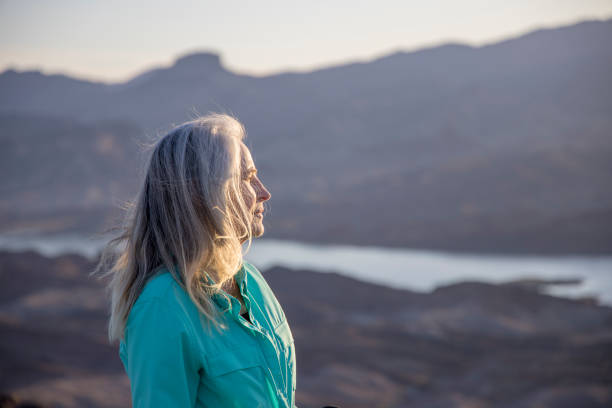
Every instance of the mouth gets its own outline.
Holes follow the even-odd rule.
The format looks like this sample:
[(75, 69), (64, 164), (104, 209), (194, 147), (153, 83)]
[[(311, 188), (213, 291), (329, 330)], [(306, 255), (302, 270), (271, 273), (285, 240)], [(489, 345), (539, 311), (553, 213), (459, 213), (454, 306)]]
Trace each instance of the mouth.
[(264, 210), (263, 209), (259, 209), (261, 210), (258, 210), (254, 212), (254, 216), (259, 218), (263, 218), (263, 214)]

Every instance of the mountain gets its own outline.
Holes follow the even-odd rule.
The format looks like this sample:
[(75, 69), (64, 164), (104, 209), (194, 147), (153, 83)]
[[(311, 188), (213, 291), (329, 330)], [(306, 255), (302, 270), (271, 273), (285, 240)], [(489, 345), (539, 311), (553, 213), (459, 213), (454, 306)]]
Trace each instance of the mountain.
[[(234, 114), (245, 123), (257, 166), (273, 195), (268, 230), (275, 237), (325, 242), (503, 252), (612, 253), (612, 137), (612, 50), (607, 39), (612, 38), (612, 20), (583, 22), (571, 26), (535, 31), (520, 37), (479, 47), (451, 44), (410, 52), (400, 52), (366, 63), (346, 64), (307, 73), (287, 73), (259, 78), (236, 74), (225, 69), (218, 55), (205, 53), (182, 56), (171, 66), (152, 69), (124, 83), (107, 85), (36, 73), (8, 71), (0, 75), (0, 140), (4, 141), (15, 120), (27, 121), (40, 130), (37, 137), (62, 131), (62, 124), (52, 128), (36, 124), (47, 119), (75, 121), (75, 126), (90, 129), (109, 123), (130, 123), (132, 134), (116, 138), (116, 149), (132, 152), (134, 139), (148, 140), (198, 113), (223, 110)], [(11, 214), (21, 207), (30, 190), (25, 185), (15, 197), (2, 180), (4, 230), (22, 223)], [(137, 174), (135, 162), (109, 158), (108, 165), (127, 175)], [(78, 197), (95, 182), (67, 183), (64, 197)], [(34, 171), (36, 164), (25, 159), (16, 169), (16, 181)], [(109, 193), (120, 199), (130, 198), (131, 186)], [(98, 203), (101, 208), (112, 208), (112, 197), (105, 193)], [(17, 132), (11, 149), (28, 149)], [(15, 155), (13, 150), (5, 149), (0, 159)], [(92, 131), (83, 131), (83, 138), (92, 138)], [(31, 210), (27, 216), (35, 218), (41, 214)], [(81, 154), (75, 145), (73, 154)]]

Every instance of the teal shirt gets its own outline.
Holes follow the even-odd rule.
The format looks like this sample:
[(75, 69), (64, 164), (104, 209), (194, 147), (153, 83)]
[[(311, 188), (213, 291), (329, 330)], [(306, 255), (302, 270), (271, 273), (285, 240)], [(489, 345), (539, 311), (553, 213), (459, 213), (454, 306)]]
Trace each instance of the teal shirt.
[(255, 267), (245, 262), (235, 278), (245, 302), (250, 322), (239, 315), (240, 303), (232, 296), (215, 295), (214, 300), (221, 313), (220, 320), (227, 328), (218, 330), (208, 324), (189, 297), (165, 268), (147, 283), (130, 312), (119, 352), (121, 360), (130, 380), (133, 407), (181, 407), (295, 407), (296, 371), (294, 340), (282, 308), (261, 274)]

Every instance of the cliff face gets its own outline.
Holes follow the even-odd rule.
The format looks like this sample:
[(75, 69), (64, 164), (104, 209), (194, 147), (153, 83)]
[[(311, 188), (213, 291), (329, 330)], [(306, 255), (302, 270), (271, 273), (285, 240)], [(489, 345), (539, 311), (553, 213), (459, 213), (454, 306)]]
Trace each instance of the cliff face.
[[(317, 407), (327, 404), (355, 407), (607, 407), (612, 401), (609, 385), (612, 380), (612, 308), (599, 306), (591, 300), (578, 301), (551, 297), (537, 292), (534, 285), (516, 284), (494, 285), (470, 282), (443, 287), (429, 293), (417, 293), (368, 284), (337, 275), (275, 268), (263, 273), (286, 311), (296, 343), (298, 364), (298, 406)], [(80, 256), (44, 257), (32, 252), (6, 253), (0, 253), (0, 389), (15, 396), (66, 407), (129, 407), (129, 385), (118, 357), (116, 347), (108, 345), (106, 339), (106, 302), (102, 283), (86, 276), (94, 265)]]

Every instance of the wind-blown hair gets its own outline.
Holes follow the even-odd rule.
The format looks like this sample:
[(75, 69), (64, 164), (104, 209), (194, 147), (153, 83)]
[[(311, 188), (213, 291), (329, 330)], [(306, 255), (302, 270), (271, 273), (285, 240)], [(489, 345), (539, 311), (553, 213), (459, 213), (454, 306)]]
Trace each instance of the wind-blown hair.
[(161, 267), (165, 267), (184, 288), (197, 307), (210, 321), (215, 322), (216, 315), (211, 295), (221, 291), (221, 286), (235, 275), (242, 263), (242, 242), (251, 243), (252, 233), (248, 210), (241, 193), (241, 144), (247, 132), (239, 121), (225, 114), (209, 114), (176, 127), (154, 144), (147, 164), (144, 181), (134, 201), (130, 205), (118, 236), (109, 241), (94, 272), (111, 277), (108, 288), (111, 294), (111, 313), (108, 329), (109, 339), (113, 341), (123, 338), (129, 312), (147, 282)]

